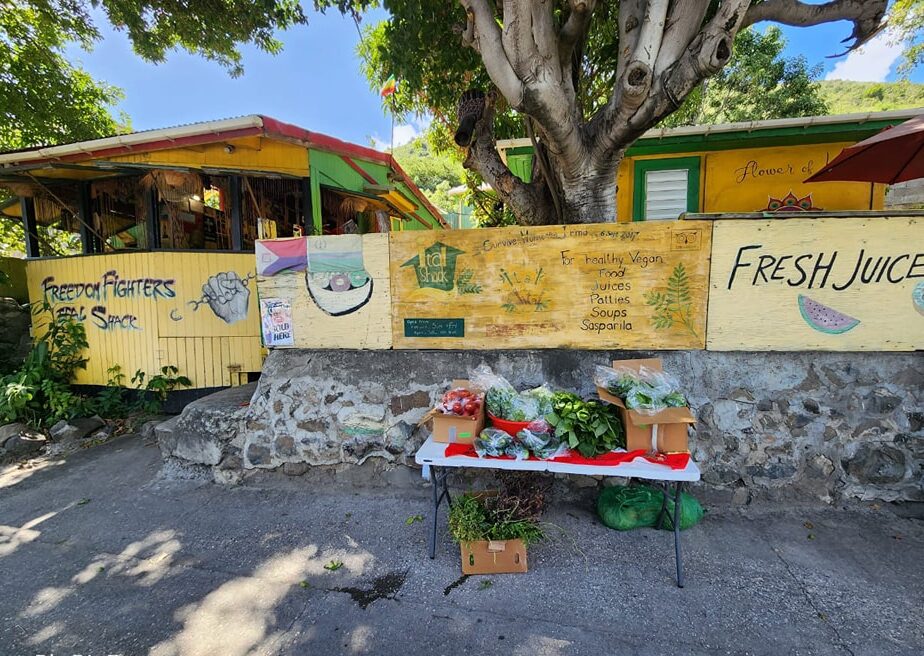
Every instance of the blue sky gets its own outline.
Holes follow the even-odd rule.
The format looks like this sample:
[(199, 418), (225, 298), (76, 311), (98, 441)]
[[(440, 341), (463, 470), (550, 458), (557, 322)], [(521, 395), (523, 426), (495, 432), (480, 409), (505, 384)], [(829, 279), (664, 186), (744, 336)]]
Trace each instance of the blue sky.
[[(69, 53), (95, 77), (125, 89), (126, 98), (119, 108), (128, 114), (134, 128), (140, 130), (247, 114), (260, 113), (364, 145), (373, 139), (386, 146), (390, 140), (391, 120), (382, 110), (377, 91), (371, 90), (361, 74), (355, 52), (359, 37), (353, 21), (331, 10), (327, 15), (311, 14), (310, 24), (278, 35), (285, 45), (283, 52), (273, 57), (254, 48), (243, 48), (245, 72), (241, 78), (232, 78), (218, 65), (180, 51), (171, 54), (163, 65), (148, 64), (135, 55), (124, 35), (110, 30), (103, 19), (98, 21), (105, 38), (89, 53), (75, 48)], [(824, 57), (838, 52), (839, 43), (851, 30), (846, 22), (801, 29), (783, 27), (789, 42), (787, 55), (805, 55), (810, 64), (823, 63), (826, 75), (846, 79), (871, 80), (895, 79), (894, 70), (899, 49), (891, 47), (880, 36), (863, 50), (833, 61)], [(407, 124), (395, 127), (395, 143), (409, 141), (423, 126), (410, 116)], [(364, 16), (364, 23), (373, 23), (385, 16), (380, 10)], [(924, 70), (914, 73), (912, 80), (924, 83)]]

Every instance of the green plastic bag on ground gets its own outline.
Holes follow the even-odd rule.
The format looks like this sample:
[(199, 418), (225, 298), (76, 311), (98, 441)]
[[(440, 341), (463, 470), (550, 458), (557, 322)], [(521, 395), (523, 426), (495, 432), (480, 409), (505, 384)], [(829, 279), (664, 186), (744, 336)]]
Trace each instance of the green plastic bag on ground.
[[(642, 485), (640, 486), (608, 487), (603, 489), (598, 498), (597, 511), (600, 518), (605, 525), (616, 530), (628, 530), (644, 527), (656, 527), (665, 492), (656, 488)], [(690, 494), (681, 492), (680, 523), (681, 531), (694, 526), (702, 520), (705, 511), (699, 502)], [(670, 497), (667, 504), (667, 514), (661, 528), (668, 530), (673, 530), (674, 501)]]

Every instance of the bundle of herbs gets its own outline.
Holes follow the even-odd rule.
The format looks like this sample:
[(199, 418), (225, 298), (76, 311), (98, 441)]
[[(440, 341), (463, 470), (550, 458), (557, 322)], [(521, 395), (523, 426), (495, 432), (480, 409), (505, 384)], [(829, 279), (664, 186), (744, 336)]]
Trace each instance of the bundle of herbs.
[(625, 447), (625, 434), (615, 407), (596, 400), (584, 400), (574, 394), (567, 392), (558, 392), (554, 395), (552, 411), (546, 418), (549, 424), (554, 427), (556, 436), (570, 448), (579, 452), (582, 456), (590, 458), (606, 453), (620, 447)]
[(449, 527), (453, 539), (458, 542), (465, 542), (486, 540), (499, 541), (519, 539), (527, 546), (543, 538), (544, 534), (538, 520), (545, 505), (545, 496), (551, 483), (543, 477), (513, 472), (500, 475), (501, 489), (498, 493), (466, 493), (452, 501), (449, 514)]

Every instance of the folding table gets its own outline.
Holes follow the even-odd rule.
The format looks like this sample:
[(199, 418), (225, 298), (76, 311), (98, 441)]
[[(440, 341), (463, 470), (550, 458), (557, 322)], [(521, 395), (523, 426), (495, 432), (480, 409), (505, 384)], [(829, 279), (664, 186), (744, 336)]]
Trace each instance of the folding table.
[(684, 483), (700, 480), (700, 471), (698, 466), (691, 458), (684, 469), (672, 469), (668, 466), (652, 463), (640, 457), (617, 465), (602, 466), (557, 462), (545, 460), (521, 460), (490, 458), (477, 458), (457, 455), (446, 457), (447, 444), (435, 442), (430, 436), (415, 454), (415, 462), (423, 467), (423, 478), (433, 483), (430, 547), (430, 559), (435, 558), (438, 508), (443, 499), (451, 502), (447, 482), (448, 473), (453, 468), (475, 468), (541, 472), (598, 476), (613, 476), (642, 479), (663, 482), (665, 490), (664, 497), (658, 521), (658, 529), (662, 525), (667, 509), (667, 503), (670, 493), (670, 484), (674, 482), (674, 515), (673, 519), (677, 586), (682, 588), (684, 583), (679, 521), (681, 491)]

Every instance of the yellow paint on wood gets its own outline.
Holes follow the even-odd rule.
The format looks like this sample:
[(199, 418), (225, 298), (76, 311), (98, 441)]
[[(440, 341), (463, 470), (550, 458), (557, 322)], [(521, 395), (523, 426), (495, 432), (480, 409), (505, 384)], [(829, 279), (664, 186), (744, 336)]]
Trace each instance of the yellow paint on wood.
[(395, 348), (645, 348), (670, 349), (703, 348), (711, 232), (711, 222), (663, 221), (628, 225), (613, 224), (451, 231), (443, 233), (399, 233), (391, 235), (391, 266), (393, 295), (393, 332)]
[[(72, 314), (85, 325), (89, 347), (87, 368), (78, 373), (76, 383), (105, 386), (110, 366), (118, 365), (128, 380), (139, 369), (152, 376), (168, 365), (177, 366), (198, 388), (231, 385), (227, 364), (235, 364), (241, 372), (259, 371), (262, 365), (259, 337), (259, 318), (254, 281), (254, 259), (247, 253), (156, 252), (126, 253), (28, 261), (27, 268), (29, 291), (36, 303), (48, 302), (56, 312)], [(228, 346), (229, 358), (221, 357), (223, 343), (236, 338), (236, 352)], [(233, 352), (235, 363), (229, 362)]]
[(718, 151), (705, 153), (704, 180), (705, 192), (703, 206), (703, 212), (758, 212), (774, 206), (775, 202), (783, 202), (791, 194), (806, 210), (810, 207), (828, 211), (845, 210), (882, 209), (882, 194), (877, 194), (870, 183), (846, 182), (806, 183), (802, 182), (837, 156), (848, 143), (841, 143)]
[[(285, 271), (269, 276), (258, 276), (257, 285), (261, 299), (287, 299), (291, 305), (294, 347), (303, 348), (355, 348), (386, 349), (391, 347), (391, 287), (389, 273), (389, 250), (388, 235), (383, 233), (361, 235), (362, 265), (371, 280), (371, 291), (366, 302), (338, 316), (329, 313), (342, 311), (339, 307), (335, 310), (321, 296), (316, 300), (308, 291), (306, 271)], [(352, 236), (310, 237), (304, 240), (320, 240), (319, 243), (335, 244)], [(317, 287), (317, 294), (333, 294)]]
[(708, 321), (708, 349), (713, 350), (777, 350), (892, 351), (924, 349), (924, 221), (920, 217), (846, 218), (715, 221)]
[[(266, 138), (248, 137), (225, 142), (114, 156), (108, 159), (112, 161), (190, 168), (213, 168), (276, 172), (303, 177), (308, 176), (309, 172), (308, 164), (309, 158), (308, 151), (305, 147)], [(227, 144), (234, 147), (230, 154), (226, 148)]]

